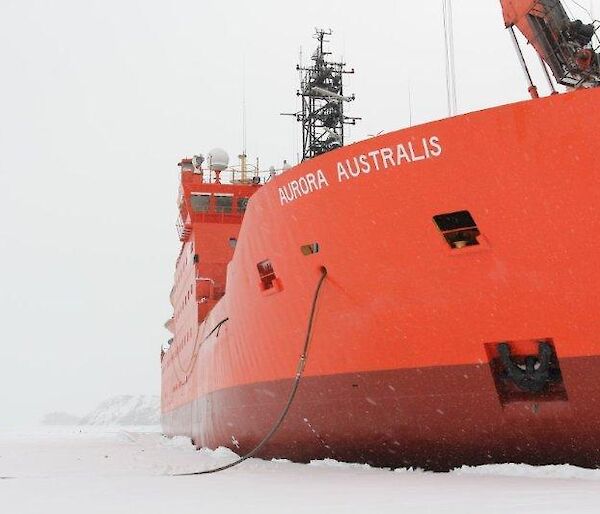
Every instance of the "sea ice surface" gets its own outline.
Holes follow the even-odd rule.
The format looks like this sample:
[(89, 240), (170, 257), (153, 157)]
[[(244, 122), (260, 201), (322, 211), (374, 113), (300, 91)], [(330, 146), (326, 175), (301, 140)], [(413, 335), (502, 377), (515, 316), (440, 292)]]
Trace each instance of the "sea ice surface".
[(219, 466), (234, 460), (236, 455), (227, 449), (195, 451), (187, 438), (164, 438), (157, 427), (87, 427), (52, 427), (0, 430), (0, 477), (0, 511), (12, 514), (139, 513), (143, 514), (200, 512), (237, 513), (375, 513), (380, 514), (408, 512), (413, 513), (565, 513), (600, 512), (600, 470), (589, 470), (566, 466), (535, 467), (512, 464), (461, 468), (449, 473), (432, 473), (415, 470), (384, 470), (333, 461), (314, 461), (307, 465), (295, 464), (284, 460), (268, 461), (250, 459), (239, 466), (217, 474), (198, 476), (172, 476), (177, 474)]

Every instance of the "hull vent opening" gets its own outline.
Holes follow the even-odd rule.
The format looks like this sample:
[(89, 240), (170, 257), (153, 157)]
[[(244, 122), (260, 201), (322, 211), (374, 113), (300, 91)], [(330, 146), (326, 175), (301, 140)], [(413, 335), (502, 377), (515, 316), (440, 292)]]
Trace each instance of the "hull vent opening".
[(480, 232), (475, 221), (468, 210), (436, 215), (432, 218), (444, 238), (451, 249), (460, 249), (465, 247), (479, 245), (478, 239)]
[(520, 401), (525, 402), (568, 401), (567, 395), (563, 380), (558, 357), (552, 339), (547, 339), (524, 341), (508, 341), (485, 344), (492, 374), (500, 402), (504, 405), (508, 403)]
[(257, 264), (257, 267), (260, 279), (261, 289), (265, 291), (273, 288), (276, 280), (276, 275), (273, 268), (271, 261), (267, 259), (262, 261)]
[(319, 245), (320, 244), (316, 242), (310, 244), (302, 245), (300, 249), (303, 255), (306, 256), (318, 253), (320, 249)]

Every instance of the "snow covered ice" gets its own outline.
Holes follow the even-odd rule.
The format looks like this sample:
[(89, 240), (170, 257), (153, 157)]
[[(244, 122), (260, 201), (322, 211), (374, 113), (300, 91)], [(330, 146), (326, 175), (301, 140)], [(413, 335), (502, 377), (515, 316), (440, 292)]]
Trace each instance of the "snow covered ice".
[(184, 512), (255, 513), (396, 513), (515, 513), (575, 513), (600, 511), (600, 471), (561, 466), (534, 467), (510, 464), (465, 468), (442, 474), (410, 470), (391, 471), (332, 461), (319, 461), (306, 465), (287, 462), (251, 459), (232, 469), (212, 475), (181, 477), (172, 475), (218, 466), (233, 461), (237, 455), (226, 449), (196, 451), (186, 438), (167, 439), (161, 435), (158, 427), (113, 428), (99, 427), (43, 428), (1, 430), (0, 435), (0, 476), (9, 478), (0, 480), (0, 504), (2, 512), (14, 514), (29, 513), (142, 513), (146, 514)]

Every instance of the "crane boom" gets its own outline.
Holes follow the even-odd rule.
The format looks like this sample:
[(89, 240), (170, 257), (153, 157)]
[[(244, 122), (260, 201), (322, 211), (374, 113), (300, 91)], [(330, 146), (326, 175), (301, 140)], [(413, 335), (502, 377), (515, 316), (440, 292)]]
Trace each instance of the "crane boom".
[(505, 22), (507, 28), (517, 27), (551, 70), (558, 83), (571, 88), (596, 87), (600, 85), (600, 57), (594, 42), (596, 27), (594, 23), (586, 24), (579, 20), (571, 20), (560, 0), (500, 0)]

